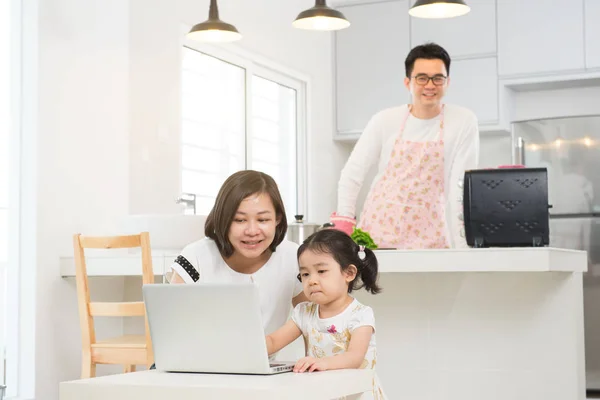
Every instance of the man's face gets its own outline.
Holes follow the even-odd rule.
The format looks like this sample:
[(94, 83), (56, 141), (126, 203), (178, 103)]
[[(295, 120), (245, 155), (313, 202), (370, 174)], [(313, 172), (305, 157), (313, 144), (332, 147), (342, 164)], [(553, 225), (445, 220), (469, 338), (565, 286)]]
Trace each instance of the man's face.
[(449, 82), (448, 74), (444, 62), (439, 59), (417, 59), (414, 64), (413, 70), (410, 78), (405, 78), (405, 85), (412, 95), (412, 102), (414, 106), (434, 107), (439, 106), (448, 86)]

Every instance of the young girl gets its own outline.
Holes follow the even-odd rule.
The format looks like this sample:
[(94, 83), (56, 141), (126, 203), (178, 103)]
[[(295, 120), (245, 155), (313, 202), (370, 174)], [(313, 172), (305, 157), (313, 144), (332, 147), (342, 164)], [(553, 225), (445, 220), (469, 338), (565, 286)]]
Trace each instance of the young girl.
[(269, 334), (285, 323), (289, 315), (292, 305), (307, 300), (302, 293), (302, 285), (297, 281), (298, 267), (296, 256), (298, 245), (285, 239), (287, 224), (285, 211), (278, 187), (272, 177), (264, 173), (251, 170), (235, 172), (223, 184), (219, 191), (213, 208), (209, 214), (205, 226), (205, 238), (190, 244), (184, 248), (171, 267), (173, 272), (171, 283), (213, 282), (217, 283), (254, 282), (258, 283), (262, 317), (265, 334)]
[[(296, 363), (293, 371), (297, 373), (350, 368), (365, 368), (374, 369), (376, 363), (375, 334), (375, 323), (372, 309), (360, 303), (349, 294), (354, 290), (364, 288), (375, 295), (381, 291), (377, 284), (378, 266), (375, 254), (370, 250), (358, 245), (346, 234), (340, 231), (328, 229), (319, 231), (305, 240), (298, 250), (299, 276), (303, 286), (304, 293), (309, 301), (296, 305), (292, 315), (292, 319), (276, 331), (266, 337), (267, 347), (269, 354), (275, 353), (303, 334), (306, 346), (306, 356)], [(363, 395), (360, 399), (386, 399), (377, 379), (375, 376), (372, 391)]]

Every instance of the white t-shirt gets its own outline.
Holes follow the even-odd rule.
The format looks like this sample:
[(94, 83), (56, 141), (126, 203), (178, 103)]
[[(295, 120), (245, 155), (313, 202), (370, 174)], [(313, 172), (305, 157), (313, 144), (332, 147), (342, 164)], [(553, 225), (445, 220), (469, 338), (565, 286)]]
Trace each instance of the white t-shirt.
[[(458, 183), (463, 181), (465, 170), (477, 168), (479, 158), (479, 139), (478, 122), (474, 113), (463, 107), (447, 104), (444, 109), (444, 170), (446, 202), (446, 217), (451, 247), (468, 247), (464, 237), (462, 217), (462, 188)], [(381, 111), (373, 116), (362, 133), (342, 171), (338, 186), (338, 215), (355, 217), (357, 198), (367, 173), (373, 164), (378, 164), (377, 174), (371, 184), (371, 190), (384, 174), (404, 117), (409, 112), (407, 104)], [(411, 114), (407, 120), (402, 139), (413, 141), (428, 141), (435, 140), (439, 132), (440, 116), (425, 120), (416, 118)]]
[(302, 283), (297, 279), (298, 273), (297, 252), (298, 244), (285, 240), (280, 244), (267, 262), (259, 270), (252, 274), (245, 274), (237, 272), (230, 268), (223, 259), (214, 241), (209, 238), (204, 238), (186, 246), (170, 267), (187, 283), (201, 282), (206, 283), (234, 283), (253, 282), (258, 285), (262, 317), (265, 334), (269, 334), (284, 325), (289, 316), (292, 299), (302, 292)]
[[(374, 329), (363, 361), (360, 367), (362, 369), (374, 369), (377, 362), (376, 347), (375, 320), (372, 308), (361, 303), (355, 298), (342, 313), (329, 318), (319, 318), (319, 305), (311, 302), (304, 302), (297, 305), (292, 314), (292, 319), (301, 331), (304, 337), (306, 345), (306, 355), (315, 358), (331, 357), (345, 352), (348, 350), (352, 334), (356, 328), (368, 325)], [(377, 376), (375, 374), (372, 391), (364, 394), (359, 399), (368, 400), (374, 399), (385, 400), (386, 398)]]

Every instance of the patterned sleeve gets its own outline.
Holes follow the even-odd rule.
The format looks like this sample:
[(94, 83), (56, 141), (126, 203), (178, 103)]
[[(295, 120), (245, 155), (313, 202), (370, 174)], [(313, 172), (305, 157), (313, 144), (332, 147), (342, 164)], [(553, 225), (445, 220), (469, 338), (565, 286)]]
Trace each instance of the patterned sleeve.
[(185, 247), (182, 251), (180, 255), (178, 255), (171, 265), (171, 269), (179, 275), (183, 279), (185, 283), (193, 283), (197, 282), (200, 278), (198, 267), (194, 264), (197, 258), (196, 256), (190, 247)]
[(303, 286), (300, 279), (299, 268), (297, 257), (297, 252), (299, 245), (295, 243), (291, 243), (287, 246), (290, 246), (288, 252), (290, 253), (286, 252), (286, 260), (289, 256), (289, 261), (293, 267), (292, 269), (293, 273), (293, 279), (292, 277), (294, 283), (292, 296), (293, 298), (297, 296), (303, 292)]
[(296, 275), (294, 277), (294, 288), (293, 297), (295, 297), (299, 295), (299, 294), (303, 292), (303, 287), (298, 271), (296, 271)]
[(351, 333), (356, 329), (363, 326), (371, 326), (375, 332), (375, 320), (373, 311), (371, 307), (365, 306), (361, 304), (357, 306), (353, 312), (348, 324), (348, 328)]

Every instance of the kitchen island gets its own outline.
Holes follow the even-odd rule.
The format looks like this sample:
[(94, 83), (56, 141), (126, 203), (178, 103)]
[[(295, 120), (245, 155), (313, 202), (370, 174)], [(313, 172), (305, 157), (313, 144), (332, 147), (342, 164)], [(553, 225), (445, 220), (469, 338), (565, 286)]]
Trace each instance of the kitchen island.
[(376, 321), (378, 359), (377, 372), (389, 399), (434, 400), (585, 400), (585, 373), (582, 275), (588, 269), (586, 252), (548, 248), (489, 249), (394, 251), (379, 251), (381, 294), (373, 295), (360, 291), (355, 294), (359, 300), (373, 307)]
[[(353, 292), (360, 301), (373, 307), (375, 313), (378, 357), (377, 372), (389, 399), (434, 400), (521, 400), (585, 400), (585, 372), (583, 316), (583, 274), (587, 269), (587, 254), (582, 251), (547, 248), (481, 249), (416, 250), (412, 251), (388, 250), (376, 251), (380, 264), (380, 283), (384, 290), (381, 294), (371, 295), (363, 291)], [(117, 262), (112, 259), (95, 258), (87, 263), (90, 275), (135, 275), (133, 267), (138, 261), (130, 254)], [(156, 255), (155, 273), (164, 272), (179, 252), (173, 251)], [(73, 276), (72, 257), (66, 257), (61, 260), (61, 274), (65, 277)], [(300, 356), (303, 348), (296, 342), (293, 354)], [(284, 349), (285, 358), (290, 359), (291, 352)]]

